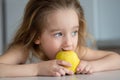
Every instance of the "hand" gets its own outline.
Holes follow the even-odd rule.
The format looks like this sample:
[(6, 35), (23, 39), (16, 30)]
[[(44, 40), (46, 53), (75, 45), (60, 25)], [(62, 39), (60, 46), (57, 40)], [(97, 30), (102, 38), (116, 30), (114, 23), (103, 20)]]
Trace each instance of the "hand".
[(50, 60), (48, 61), (44, 61), (39, 63), (37, 67), (38, 71), (37, 69), (38, 73), (38, 75), (42, 75), (51, 76), (64, 76), (66, 74), (73, 74), (73, 72), (64, 67), (69, 67), (72, 65), (70, 63), (60, 60)]
[(93, 73), (92, 69), (92, 65), (87, 61), (85, 61), (81, 60), (80, 63), (77, 68), (77, 72), (76, 73), (88, 74)]

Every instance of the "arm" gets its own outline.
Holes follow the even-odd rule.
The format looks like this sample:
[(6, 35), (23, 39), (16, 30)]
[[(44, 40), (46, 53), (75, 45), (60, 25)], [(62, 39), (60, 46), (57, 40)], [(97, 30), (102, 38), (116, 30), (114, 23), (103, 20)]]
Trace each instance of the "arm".
[(36, 64), (27, 64), (19, 65), (15, 64), (17, 65), (13, 64), (4, 64), (0, 63), (0, 77), (11, 77), (24, 76), (36, 76), (37, 73), (36, 72), (35, 67), (34, 69), (35, 65)]
[(39, 63), (33, 64), (25, 64), (21, 65), (9, 64), (1, 64), (0, 62), (0, 77), (15, 77), (20, 76), (18, 77), (23, 76), (21, 77), (26, 76), (36, 76), (40, 75), (41, 77), (41, 75), (48, 76), (62, 76), (66, 74), (73, 74), (73, 72), (69, 70), (62, 66), (64, 66), (69, 67), (70, 65), (70, 64), (64, 61), (55, 60), (51, 60), (49, 61), (44, 61)]
[(35, 76), (39, 75), (54, 76), (59, 76), (67, 74), (72, 74), (74, 73), (63, 67), (64, 66), (69, 67), (70, 65), (69, 63), (62, 61), (57, 60), (43, 61), (39, 63), (31, 64), (23, 64), (25, 63), (28, 56), (28, 50), (23, 51), (23, 49), (19, 47), (15, 48), (13, 50), (13, 48), (8, 50), (4, 55), (0, 56), (0, 77), (10, 77), (25, 76)]
[(0, 63), (7, 64), (18, 64), (25, 63), (28, 57), (29, 53), (27, 49), (23, 49), (22, 46), (14, 46), (16, 47), (9, 48), (4, 54), (0, 56)]
[(34, 69), (33, 68), (33, 64), (26, 64), (26, 65), (22, 63), (25, 63), (27, 59), (28, 55), (28, 50), (25, 50), (21, 47), (13, 47), (15, 48), (11, 48), (6, 52), (2, 55), (0, 57), (0, 77), (4, 77), (7, 76), (5, 77), (10, 76), (31, 76), (35, 74), (33, 71)]
[(83, 58), (82, 60), (88, 61), (88, 64), (91, 64), (92, 67), (92, 71), (95, 72), (102, 71), (111, 70), (120, 69), (120, 55), (115, 53), (115, 52), (102, 51), (98, 50), (92, 50), (87, 48), (87, 50), (86, 54)]

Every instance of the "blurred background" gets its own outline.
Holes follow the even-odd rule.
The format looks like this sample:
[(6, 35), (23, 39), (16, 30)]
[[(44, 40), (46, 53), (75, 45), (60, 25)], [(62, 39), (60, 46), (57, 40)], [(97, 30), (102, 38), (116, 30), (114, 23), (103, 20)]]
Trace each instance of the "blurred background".
[[(87, 21), (87, 25), (89, 33), (93, 36), (96, 41), (96, 46), (98, 49), (109, 50), (115, 51), (119, 53), (120, 53), (120, 0), (80, 0), (80, 2), (85, 12), (85, 16)], [(11, 41), (16, 31), (16, 30), (21, 22), (23, 16), (24, 8), (28, 0), (0, 0), (0, 54), (2, 54), (6, 49), (6, 48)]]

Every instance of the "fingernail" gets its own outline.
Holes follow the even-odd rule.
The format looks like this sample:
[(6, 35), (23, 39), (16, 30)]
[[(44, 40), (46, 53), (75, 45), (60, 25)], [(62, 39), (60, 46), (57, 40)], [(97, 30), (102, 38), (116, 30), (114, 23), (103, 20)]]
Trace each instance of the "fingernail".
[(74, 72), (72, 71), (69, 73), (74, 74)]
[(81, 70), (79, 69), (81, 68), (77, 68), (77, 71)]
[(72, 65), (73, 64), (69, 64), (70, 68)]

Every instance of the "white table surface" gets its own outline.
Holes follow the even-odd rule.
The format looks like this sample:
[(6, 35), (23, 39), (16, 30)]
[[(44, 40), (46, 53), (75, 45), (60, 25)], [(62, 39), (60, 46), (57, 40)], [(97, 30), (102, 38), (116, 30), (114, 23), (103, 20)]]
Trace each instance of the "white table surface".
[(34, 77), (21, 77), (7, 78), (0, 78), (0, 80), (120, 80), (120, 70), (115, 70), (117, 71), (112, 71), (102, 72), (90, 74), (89, 75), (83, 74), (85, 75), (81, 74), (69, 76), (55, 77), (46, 77), (42, 76)]

